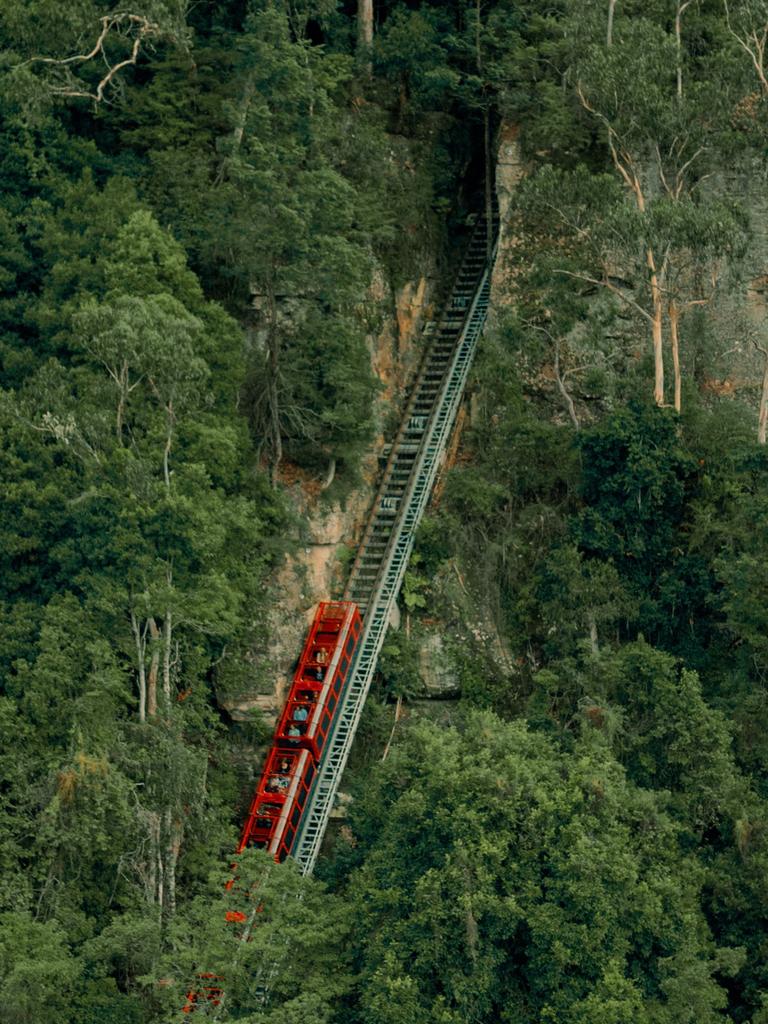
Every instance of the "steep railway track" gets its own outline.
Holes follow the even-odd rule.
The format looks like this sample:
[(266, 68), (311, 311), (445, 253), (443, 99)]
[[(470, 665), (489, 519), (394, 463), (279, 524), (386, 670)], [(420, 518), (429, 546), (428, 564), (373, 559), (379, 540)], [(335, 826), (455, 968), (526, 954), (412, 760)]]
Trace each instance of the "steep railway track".
[[(414, 542), (416, 532), (443, 459), (487, 312), (495, 247), (488, 244), (488, 224), (482, 217), (476, 224), (455, 281), (439, 318), (427, 326), (424, 353), (394, 441), (385, 451), (386, 465), (349, 576), (342, 600), (355, 603), (363, 617), (362, 629), (325, 741), (312, 787), (300, 813), (294, 840), (277, 859), (290, 850), (305, 875), (311, 873), (317, 859)], [(220, 977), (202, 973), (188, 995), (183, 1015), (204, 1007), (215, 1021), (223, 1011), (226, 998)], [(274, 976), (290, 951), (290, 935), (286, 932), (285, 945), (262, 963), (252, 983), (261, 1005), (267, 1005)], [(246, 941), (254, 917), (236, 910), (227, 916), (234, 921), (247, 922), (242, 938)], [(276, 746), (271, 753), (296, 757), (298, 752)], [(238, 852), (248, 844), (251, 834), (247, 821)], [(249, 818), (258, 821), (259, 789)], [(304, 654), (311, 646), (311, 633)]]
[(418, 528), (443, 458), (466, 382), (474, 353), (486, 319), (495, 246), (489, 255), (487, 222), (482, 217), (477, 222), (452, 289), (437, 321), (428, 325), (425, 351), (396, 436), (389, 449), (383, 475), (348, 580), (343, 599), (355, 601), (364, 617), (362, 634), (350, 679), (344, 691), (302, 819), (292, 854), (305, 874), (311, 873), (317, 858), (370, 686), (389, 622), (402, 582)]

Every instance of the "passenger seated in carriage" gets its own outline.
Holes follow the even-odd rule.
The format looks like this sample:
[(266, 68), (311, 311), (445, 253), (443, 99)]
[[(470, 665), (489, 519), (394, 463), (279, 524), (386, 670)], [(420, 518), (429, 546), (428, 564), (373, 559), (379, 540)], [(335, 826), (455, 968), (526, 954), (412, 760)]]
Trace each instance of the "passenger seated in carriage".
[(266, 787), (265, 786), (267, 792), (278, 793), (288, 788), (290, 784), (290, 778), (286, 775), (273, 775), (269, 777)]

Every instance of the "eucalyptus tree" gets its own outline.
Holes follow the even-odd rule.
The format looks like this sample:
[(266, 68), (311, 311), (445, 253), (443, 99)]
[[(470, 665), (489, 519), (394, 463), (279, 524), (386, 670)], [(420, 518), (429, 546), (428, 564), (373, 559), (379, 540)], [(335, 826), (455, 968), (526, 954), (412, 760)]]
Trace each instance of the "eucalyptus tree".
[(651, 18), (628, 17), (617, 20), (611, 47), (590, 43), (574, 64), (575, 89), (582, 107), (596, 122), (633, 214), (617, 225), (624, 238), (617, 256), (618, 267), (634, 236), (642, 247), (645, 273), (635, 279), (643, 297), (643, 315), (650, 325), (654, 363), (654, 400), (659, 406), (665, 403), (664, 335), (666, 323), (675, 370), (674, 407), (680, 410), (679, 318), (684, 308), (707, 301), (705, 280), (717, 281), (720, 263), (738, 247), (741, 225), (725, 204), (705, 198), (700, 185), (713, 160), (728, 111), (716, 85), (691, 78), (683, 91), (680, 40)]
[(6, 72), (6, 88), (31, 110), (53, 100), (71, 101), (86, 100), (97, 106), (109, 101), (125, 86), (124, 79), (153, 48), (167, 42), (188, 48), (190, 36), (186, 21), (187, 0), (140, 0), (126, 8), (115, 8), (105, 11), (103, 6), (88, 0), (75, 6), (65, 18), (48, 0), (34, 0), (30, 4), (10, 1), (0, 15), (0, 37), (6, 36), (10, 67)]
[(563, 751), (547, 736), (478, 712), (457, 728), (413, 727), (368, 783), (365, 805), (356, 808), (352, 824), (356, 847), (349, 856), (361, 862), (350, 878), (349, 893), (362, 908), (362, 927), (357, 935), (361, 1016), (365, 1022), (504, 1021), (531, 1022), (549, 1019), (571, 1024), (605, 1020), (717, 1022), (728, 999), (720, 978), (736, 973), (745, 958), (739, 950), (714, 948), (700, 901), (704, 875), (687, 849), (680, 827), (666, 810), (664, 797), (633, 786), (610, 752), (604, 719), (584, 713), (572, 727), (582, 734)]
[(233, 110), (233, 133), (223, 141), (218, 183), (211, 194), (211, 217), (218, 227), (210, 233), (223, 275), (233, 279), (252, 338), (252, 370), (247, 396), (254, 432), (275, 476), (285, 454), (308, 463), (331, 462), (349, 456), (368, 435), (373, 384), (361, 325), (354, 312), (367, 282), (370, 261), (365, 238), (355, 227), (360, 205), (354, 188), (338, 163), (340, 123), (333, 95), (351, 77), (352, 61), (340, 56), (325, 58), (305, 40), (293, 40), (286, 15), (275, 7), (252, 14), (238, 43), (240, 96)]
[[(168, 948), (144, 981), (163, 982), (156, 991), (168, 1020), (180, 1011), (188, 992), (210, 985), (220, 988), (215, 1004), (201, 991), (197, 997), (198, 1014), (221, 1021), (247, 1020), (257, 1024), (317, 1022), (334, 1020), (352, 986), (349, 939), (353, 923), (353, 908), (338, 897), (328, 894), (321, 882), (301, 876), (293, 861), (279, 865), (264, 851), (247, 850), (230, 865), (227, 873), (213, 872), (203, 892), (179, 913), (170, 931)], [(231, 921), (233, 911), (241, 920)]]
[[(618, 16), (610, 48), (594, 40), (597, 22), (589, 18), (573, 28), (571, 77), (579, 104), (605, 146), (615, 182), (582, 169), (542, 169), (521, 191), (521, 232), (530, 231), (533, 266), (540, 265), (539, 279), (558, 274), (610, 292), (618, 305), (648, 324), (654, 368), (653, 397), (657, 405), (667, 405), (665, 362), (669, 353), (673, 364), (672, 406), (680, 413), (682, 402), (681, 320), (692, 307), (708, 305), (746, 245), (747, 221), (737, 203), (717, 196), (706, 184), (710, 173), (717, 166), (729, 116), (728, 98), (713, 84), (686, 67), (685, 89), (678, 89), (678, 40), (650, 16)], [(550, 302), (563, 303), (554, 283), (547, 288)]]
[[(207, 707), (214, 665), (240, 644), (253, 618), (252, 602), (267, 561), (261, 550), (262, 514), (241, 486), (237, 466), (250, 452), (246, 426), (235, 407), (245, 368), (239, 329), (220, 307), (206, 301), (179, 245), (116, 184), (75, 213), (81, 187), (66, 190), (63, 207), (41, 213), (40, 245), (43, 259), (55, 251), (58, 271), (43, 290), (33, 311), (52, 355), (34, 370), (6, 408), (21, 430), (60, 456), (62, 490), (73, 488), (63, 519), (51, 516), (59, 538), (50, 542), (45, 556), (67, 600), (48, 603), (42, 614), (44, 646), (26, 667), (16, 664), (19, 698), (41, 739), (46, 727), (33, 710), (43, 700), (61, 700), (78, 681), (70, 702), (80, 725), (61, 715), (62, 740), (50, 745), (61, 778), (70, 778), (75, 799), (63, 799), (56, 786), (43, 800), (44, 816), (60, 824), (55, 842), (35, 844), (46, 911), (54, 914), (64, 898), (45, 879), (61, 875), (68, 900), (73, 877), (95, 907), (88, 872), (109, 871), (114, 854), (131, 886), (169, 923), (175, 909), (176, 869), (189, 822), (206, 815), (207, 753), (201, 739), (212, 724)], [(82, 644), (78, 660), (67, 645), (53, 653), (46, 639), (55, 626), (57, 637), (65, 629)], [(104, 718), (95, 718), (90, 700), (100, 693)], [(91, 215), (88, 233), (81, 232), (81, 217)], [(120, 810), (133, 804), (129, 826)], [(78, 835), (92, 846), (86, 858)], [(103, 820), (112, 800), (112, 824)]]
[(768, 96), (768, 71), (766, 47), (768, 46), (768, 4), (763, 0), (723, 0), (724, 9), (728, 32), (746, 57), (753, 73), (757, 79), (762, 97)]

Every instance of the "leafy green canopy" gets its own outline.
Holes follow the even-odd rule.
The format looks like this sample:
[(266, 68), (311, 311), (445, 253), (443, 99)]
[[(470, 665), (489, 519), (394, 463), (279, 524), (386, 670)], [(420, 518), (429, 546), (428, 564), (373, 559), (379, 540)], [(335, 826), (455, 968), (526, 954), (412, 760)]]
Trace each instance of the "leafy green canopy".
[(440, 731), (416, 726), (368, 783), (365, 804), (355, 814), (355, 833), (361, 865), (351, 878), (349, 896), (366, 909), (357, 941), (361, 973), (361, 1020), (373, 1022), (482, 1020), (582, 1022), (599, 1021), (720, 1021), (727, 997), (719, 979), (739, 969), (744, 957), (737, 949), (715, 949), (700, 903), (704, 874), (685, 848), (679, 828), (660, 797), (630, 782), (591, 726), (566, 756), (546, 738), (487, 714), (472, 714), (463, 726)]

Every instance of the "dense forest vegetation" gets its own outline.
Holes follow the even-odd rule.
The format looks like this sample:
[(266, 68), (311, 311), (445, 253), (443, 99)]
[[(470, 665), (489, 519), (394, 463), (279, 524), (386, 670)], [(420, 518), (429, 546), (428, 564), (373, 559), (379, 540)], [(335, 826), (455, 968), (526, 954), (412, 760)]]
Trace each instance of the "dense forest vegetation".
[[(226, 1001), (196, 1013), (258, 1024), (692, 1024), (768, 1022), (768, 530), (761, 517), (768, 509), (768, 208), (763, 199), (768, 132), (768, 4), (763, 0), (200, 0), (75, 0), (4, 0), (0, 10), (0, 421), (2, 425), (0, 699), (0, 1021), (16, 1024), (140, 1024), (176, 1020), (196, 971), (226, 976)], [(244, 769), (266, 727), (229, 721), (223, 695), (246, 692), (268, 627), (269, 582), (295, 534), (297, 514), (284, 487), (287, 467), (344, 495), (361, 483), (361, 460), (375, 440), (378, 389), (367, 341), (380, 315), (369, 298), (374, 274), (399, 287), (428, 259), (449, 277), (454, 230), (490, 190), (500, 138), (519, 145), (526, 176), (503, 212), (496, 302), (474, 374), (462, 445), (423, 526), (405, 590), (408, 627), (390, 636), (356, 753), (348, 817), (313, 880), (254, 851), (243, 856), (237, 884), (260, 892), (248, 943), (223, 918), (232, 897), (223, 887), (242, 809)], [(418, 643), (437, 624), (461, 698), (424, 707)], [(396, 702), (413, 706), (388, 745)]]

